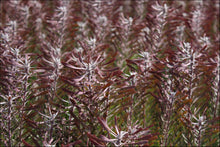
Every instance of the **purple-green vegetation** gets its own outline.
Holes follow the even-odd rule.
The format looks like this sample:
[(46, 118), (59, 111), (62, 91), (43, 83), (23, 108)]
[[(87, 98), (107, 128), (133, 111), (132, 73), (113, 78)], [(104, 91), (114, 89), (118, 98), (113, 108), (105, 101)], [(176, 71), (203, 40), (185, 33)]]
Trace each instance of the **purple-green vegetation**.
[(213, 0), (93, 0), (1, 0), (0, 5), (0, 146), (60, 146), (64, 147), (77, 146), (220, 146), (219, 136), (220, 122), (219, 112), (220, 80), (220, 53), (219, 44), (220, 38), (219, 27), (219, 0)]

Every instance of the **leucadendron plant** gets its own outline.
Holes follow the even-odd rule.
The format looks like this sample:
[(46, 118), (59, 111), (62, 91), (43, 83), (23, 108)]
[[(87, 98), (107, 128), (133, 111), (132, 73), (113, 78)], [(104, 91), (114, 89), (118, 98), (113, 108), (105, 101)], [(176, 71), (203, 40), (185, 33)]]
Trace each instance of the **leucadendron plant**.
[(77, 146), (200, 146), (220, 146), (219, 129), (220, 54), (219, 43), (220, 36), (219, 29), (219, 0), (206, 1), (200, 0), (195, 1), (181, 0), (176, 1), (160, 0), (58, 0), (51, 1), (35, 0), (5, 0), (0, 2), (0, 146), (46, 146), (60, 146), (64, 147)]

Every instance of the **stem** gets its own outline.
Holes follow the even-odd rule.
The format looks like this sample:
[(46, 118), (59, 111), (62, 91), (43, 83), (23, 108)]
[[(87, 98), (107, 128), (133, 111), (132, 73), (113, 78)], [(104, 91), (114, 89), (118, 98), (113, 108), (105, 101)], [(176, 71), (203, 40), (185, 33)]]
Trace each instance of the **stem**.
[(22, 134), (23, 123), (24, 125), (23, 120), (24, 112), (25, 104), (27, 95), (27, 91), (28, 81), (27, 83), (28, 78), (26, 75), (23, 86), (24, 87), (23, 96), (22, 102), (21, 113), (19, 113), (19, 118), (21, 119), (20, 122), (19, 135), (19, 139), (20, 141), (18, 145), (19, 147), (22, 141), (22, 136), (21, 138)]
[(165, 121), (165, 123), (164, 127), (165, 125), (164, 130), (165, 128), (164, 134), (165, 138), (163, 139), (162, 146), (167, 146), (167, 142), (169, 134), (168, 135), (170, 122), (170, 117), (172, 113), (172, 111), (170, 105), (169, 105), (166, 107), (167, 113), (168, 111), (167, 118)]
[[(190, 55), (190, 59), (189, 74), (190, 75), (189, 84), (188, 99), (192, 99), (192, 92), (193, 84), (192, 86), (193, 82), (193, 52), (191, 48)], [(187, 118), (189, 121), (191, 123), (191, 103), (190, 103), (185, 106), (187, 106), (186, 110), (187, 108)], [(188, 140), (192, 140), (190, 138), (190, 133), (188, 132), (186, 137), (187, 137)], [(190, 126), (192, 124), (187, 124)], [(190, 143), (191, 145), (191, 142)]]
[[(58, 74), (59, 70), (58, 72), (59, 69), (55, 69), (55, 75), (52, 87), (53, 87), (51, 91), (52, 91), (52, 95), (51, 100), (52, 102), (55, 98), (56, 96), (57, 86)], [(53, 130), (54, 120), (50, 120), (49, 125), (50, 125), (49, 130), (49, 142), (52, 138), (53, 134)], [(50, 101), (49, 102), (49, 111), (50, 115), (52, 115)]]
[(8, 109), (8, 138), (9, 136), (8, 141), (8, 146), (11, 147), (11, 98), (8, 103), (9, 108)]
[(92, 91), (91, 86), (91, 82), (90, 84), (91, 80), (91, 73), (92, 71), (90, 69), (90, 64), (88, 62), (88, 69), (87, 70), (88, 74), (87, 78), (88, 76), (89, 88), (90, 93)]
[(144, 129), (146, 126), (146, 122), (147, 124), (146, 119), (146, 105), (144, 103), (143, 107), (144, 113), (143, 111), (144, 115), (144, 122), (143, 120), (144, 124)]
[[(132, 97), (131, 102), (129, 113), (129, 125), (132, 126), (132, 122), (133, 110), (134, 96), (134, 95), (133, 93), (131, 99)], [(133, 87), (134, 83), (134, 76), (131, 81), (131, 84)]]
[(50, 121), (50, 128), (49, 132), (50, 130), (49, 137), (49, 142), (52, 138), (53, 132), (53, 127), (54, 121), (52, 121), (54, 120)]
[(199, 130), (198, 139), (198, 146), (201, 147), (201, 130)]
[[(192, 90), (193, 84), (192, 86), (193, 74), (193, 53), (191, 53), (190, 58), (190, 74), (191, 78), (190, 76), (189, 90), (189, 99), (193, 98), (192, 97)], [(190, 110), (191, 104), (189, 104), (188, 107), (188, 118), (190, 121), (190, 116), (189, 112), (192, 112)]]
[(215, 104), (214, 115), (214, 119), (217, 115), (218, 110), (217, 112), (219, 104), (220, 91), (219, 93), (220, 89), (220, 50), (219, 53), (217, 57), (218, 61), (217, 62), (217, 88), (218, 86), (217, 90), (218, 88), (217, 94), (217, 98)]
[[(165, 113), (168, 115), (165, 115), (164, 122), (165, 120), (165, 125), (164, 130), (165, 128), (164, 135), (164, 139), (162, 143), (162, 146), (167, 146), (167, 142), (169, 135), (169, 130), (171, 116), (173, 112), (173, 102), (174, 100), (173, 95), (169, 94), (168, 97), (168, 103), (165, 103), (166, 107), (165, 105)], [(169, 82), (168, 83), (167, 87), (168, 86), (165, 90), (168, 91), (167, 93), (171, 92), (169, 93), (173, 92), (172, 87), (172, 80)], [(172, 76), (169, 75), (168, 78), (171, 79), (172, 79)]]
[[(107, 92), (107, 98), (106, 102), (105, 107), (108, 107), (109, 103), (110, 89), (110, 87), (108, 87)], [(107, 108), (106, 111), (106, 117), (108, 116), (108, 109), (110, 108)], [(105, 119), (106, 119), (106, 118), (105, 118)]]

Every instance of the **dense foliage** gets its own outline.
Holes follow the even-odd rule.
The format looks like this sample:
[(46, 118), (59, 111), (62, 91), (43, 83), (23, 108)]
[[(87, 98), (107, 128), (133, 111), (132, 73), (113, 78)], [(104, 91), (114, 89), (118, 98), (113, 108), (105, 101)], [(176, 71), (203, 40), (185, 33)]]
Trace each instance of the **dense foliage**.
[(219, 34), (219, 0), (168, 0), (68, 0), (2, 0), (0, 4), (0, 134), (0, 146), (7, 146), (101, 146), (220, 146), (219, 131), (220, 62)]

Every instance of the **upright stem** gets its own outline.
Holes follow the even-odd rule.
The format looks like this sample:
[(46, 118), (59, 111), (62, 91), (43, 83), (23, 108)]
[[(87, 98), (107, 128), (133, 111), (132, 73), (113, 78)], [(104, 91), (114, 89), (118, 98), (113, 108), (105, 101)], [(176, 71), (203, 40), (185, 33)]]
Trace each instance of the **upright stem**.
[[(191, 48), (190, 55), (190, 62), (189, 73), (190, 77), (189, 81), (189, 85), (188, 98), (189, 100), (192, 99), (192, 92), (193, 84), (192, 86), (193, 82), (193, 52)], [(190, 123), (191, 117), (191, 103), (190, 103), (188, 104), (187, 105), (187, 118), (189, 121)], [(188, 140), (190, 140), (189, 137), (190, 139), (190, 134), (188, 131), (186, 138), (187, 136)], [(189, 123), (188, 125), (190, 125)]]
[(166, 110), (167, 116), (165, 118), (164, 131), (165, 129), (164, 134), (164, 138), (162, 144), (162, 146), (167, 146), (167, 142), (169, 134), (168, 135), (170, 123), (170, 118), (172, 114), (172, 106), (169, 104), (170, 105), (166, 106)]
[[(50, 122), (49, 126), (50, 124), (49, 131), (49, 140), (51, 140), (53, 135), (53, 130), (54, 120), (50, 120), (49, 124)], [(54, 99), (56, 95), (56, 91), (57, 87), (56, 86), (57, 80), (57, 76), (56, 74), (54, 81), (53, 89), (52, 93), (53, 91), (52, 98), (52, 102), (53, 100)], [(48, 113), (51, 113), (50, 116), (52, 114), (51, 109), (51, 106), (49, 101), (49, 110), (50, 112)]]
[(9, 136), (8, 141), (8, 146), (11, 147), (12, 146), (11, 143), (11, 98), (8, 103), (9, 108), (8, 109), (8, 138)]
[[(129, 113), (129, 125), (132, 126), (132, 122), (133, 110), (134, 97), (134, 93), (133, 95), (132, 93), (131, 102)], [(134, 83), (134, 76), (131, 81), (131, 84), (133, 87)]]
[[(193, 55), (191, 52), (190, 59), (190, 79), (189, 83), (190, 81), (189, 86), (189, 99), (193, 98), (192, 97), (192, 87), (193, 73)], [(190, 108), (191, 106), (191, 104), (188, 105), (188, 119), (190, 119), (190, 116), (189, 112), (191, 112)]]
[(143, 107), (144, 113), (143, 111), (144, 115), (144, 122), (143, 120), (144, 124), (143, 124), (145, 129), (146, 125), (146, 105), (144, 103)]
[[(59, 71), (58, 67), (57, 67), (54, 72), (55, 72), (54, 75), (55, 73), (54, 82), (53, 80), (52, 91), (51, 89), (52, 94), (51, 101), (53, 101), (54, 100), (56, 96), (57, 86), (58, 75)], [(49, 123), (50, 127), (49, 128), (49, 140), (51, 140), (53, 135), (54, 120), (50, 120)], [(52, 115), (50, 101), (49, 102), (49, 111), (50, 115)]]
[(215, 104), (214, 114), (214, 118), (217, 117), (219, 103), (220, 97), (219, 99), (220, 95), (220, 91), (219, 93), (220, 89), (220, 50), (219, 50), (217, 58), (218, 62), (217, 60), (217, 98)]
[[(108, 107), (109, 103), (110, 89), (110, 87), (108, 87), (107, 92), (107, 100), (104, 102), (106, 102), (105, 107)], [(106, 117), (108, 116), (108, 109), (110, 108), (107, 108), (106, 111)], [(106, 119), (106, 118), (105, 118), (105, 119)]]
[(23, 126), (24, 123), (23, 122), (24, 111), (25, 105), (27, 95), (27, 91), (28, 81), (27, 83), (28, 77), (26, 76), (24, 80), (23, 89), (24, 87), (23, 91), (22, 106), (20, 110), (21, 110), (21, 113), (19, 113), (20, 122), (19, 135), (19, 139), (20, 141), (18, 145), (19, 147), (21, 143), (22, 130)]
[(198, 139), (197, 138), (198, 142), (198, 146), (201, 147), (201, 130), (199, 130)]
[[(90, 78), (91, 74), (90, 72), (92, 71), (90, 71), (88, 72), (88, 76), (89, 88), (90, 93), (92, 91), (91, 86), (91, 82), (90, 84), (91, 80), (91, 76)], [(89, 65), (88, 64), (88, 66), (89, 66)]]
[(50, 128), (49, 132), (50, 130), (49, 135), (49, 140), (51, 140), (53, 135), (53, 127), (54, 121), (52, 119), (50, 122)]

